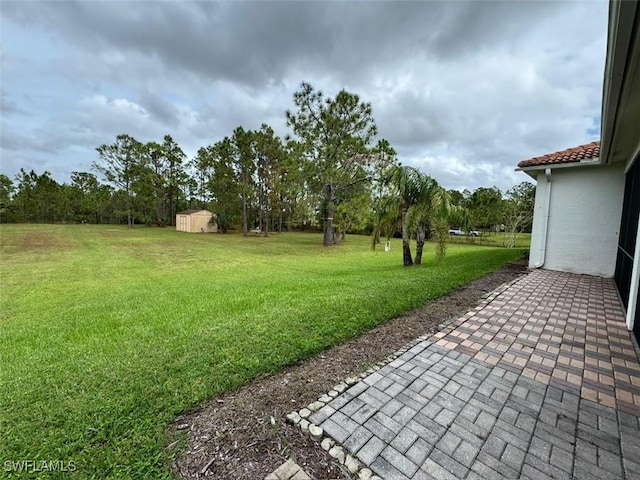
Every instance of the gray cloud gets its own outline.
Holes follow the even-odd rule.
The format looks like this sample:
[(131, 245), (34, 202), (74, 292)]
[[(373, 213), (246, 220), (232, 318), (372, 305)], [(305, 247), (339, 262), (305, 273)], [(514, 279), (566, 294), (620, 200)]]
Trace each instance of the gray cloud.
[(159, 95), (148, 90), (145, 90), (140, 96), (140, 106), (145, 110), (160, 123), (171, 128), (176, 128), (179, 121), (179, 112), (177, 107), (164, 99)]
[(381, 137), (387, 138), (398, 151), (403, 162), (419, 166), (450, 188), (472, 188), (496, 184), (503, 189), (527, 177), (512, 171), (519, 160), (592, 140), (598, 127), (606, 26), (606, 3), (534, 2), (123, 2), (4, 2), (2, 9), (2, 99), (2, 151), (14, 153), (2, 168), (17, 169), (31, 153), (43, 163), (60, 165), (54, 171), (70, 171), (91, 163), (94, 146), (111, 141), (119, 133), (129, 133), (142, 140), (158, 140), (169, 132), (189, 154), (231, 133), (237, 125), (258, 129), (261, 123), (271, 124), (279, 135), (287, 133), (283, 112), (292, 106), (291, 96), (304, 79), (331, 96), (343, 87), (372, 102)]
[(33, 23), (56, 32), (71, 43), (100, 51), (116, 50), (157, 58), (166, 66), (251, 85), (280, 82), (290, 68), (299, 65), (323, 70), (328, 67), (345, 76), (371, 71), (398, 58), (414, 58), (429, 55), (450, 60), (460, 55), (471, 55), (479, 49), (502, 43), (505, 37), (511, 37), (551, 12), (563, 8), (563, 4), (536, 2), (364, 2), (230, 2), (216, 3), (156, 2), (63, 2), (4, 2), (4, 14), (22, 23)]
[(20, 112), (16, 102), (8, 96), (3, 89), (0, 93), (0, 111), (3, 115), (7, 115)]

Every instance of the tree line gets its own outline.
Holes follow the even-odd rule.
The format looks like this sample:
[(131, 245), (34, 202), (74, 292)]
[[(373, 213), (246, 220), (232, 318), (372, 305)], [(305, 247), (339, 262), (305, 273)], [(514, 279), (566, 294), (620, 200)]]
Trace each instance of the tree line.
[[(72, 172), (70, 182), (59, 184), (48, 172), (20, 171), (13, 180), (0, 173), (0, 222), (125, 223), (167, 226), (175, 225), (176, 212), (189, 209), (208, 209), (215, 213), (219, 231), (240, 228), (246, 236), (251, 229), (257, 229), (265, 235), (272, 231), (322, 228), (324, 245), (339, 243), (347, 232), (371, 233), (375, 231), (377, 236), (395, 234), (402, 216), (409, 214), (396, 202), (402, 198), (402, 174), (417, 176), (429, 185), (430, 197), (419, 200), (416, 192), (410, 212), (418, 229), (409, 228), (405, 233), (419, 239), (429, 238), (453, 220), (470, 228), (494, 228), (518, 220), (517, 230), (530, 228), (533, 185), (522, 184), (503, 195), (497, 188), (482, 188), (472, 192), (444, 191), (434, 179), (399, 165), (396, 153), (387, 140), (373, 141), (377, 131), (370, 104), (360, 100), (359, 96), (342, 90), (331, 99), (305, 82), (293, 96), (294, 109), (285, 113), (290, 133), (284, 138), (278, 137), (266, 123), (254, 131), (238, 126), (229, 136), (201, 149), (190, 160), (169, 134), (160, 142), (141, 142), (126, 134), (118, 135), (113, 143), (98, 146), (91, 172)], [(514, 207), (521, 196), (527, 205)]]

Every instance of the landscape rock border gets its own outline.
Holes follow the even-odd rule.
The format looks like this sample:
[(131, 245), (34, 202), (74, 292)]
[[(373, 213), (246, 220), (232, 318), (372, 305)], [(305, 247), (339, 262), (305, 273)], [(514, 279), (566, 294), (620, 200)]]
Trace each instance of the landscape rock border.
[(319, 480), (333, 480), (350, 477), (346, 468), (329, 455), (309, 436), (285, 420), (288, 412), (305, 408), (346, 378), (367, 369), (421, 335), (444, 335), (438, 329), (470, 312), (500, 286), (527, 273), (526, 258), (510, 263), (459, 287), (447, 294), (379, 325), (363, 334), (302, 361), (288, 366), (272, 374), (260, 376), (233, 390), (223, 393), (195, 410), (178, 415), (168, 427), (167, 451), (171, 461), (172, 472), (178, 477), (196, 480), (201, 478), (251, 480), (267, 477), (288, 459), (292, 459), (310, 476)]
[(312, 414), (331, 402), (335, 398), (352, 386), (379, 370), (405, 353), (418, 344), (431, 340), (430, 344), (435, 343), (440, 337), (444, 336), (462, 324), (476, 312), (483, 309), (497, 298), (514, 283), (521, 279), (518, 277), (509, 282), (503, 283), (492, 291), (483, 296), (483, 300), (478, 302), (477, 306), (459, 318), (439, 324), (435, 334), (426, 334), (418, 337), (374, 365), (354, 376), (347, 377), (341, 382), (336, 385), (328, 392), (298, 411), (293, 411), (286, 415), (286, 420), (314, 441), (335, 460), (345, 467), (351, 475), (357, 475), (357, 480), (383, 480), (353, 455), (347, 449), (325, 433), (323, 428), (310, 422), (309, 418)]

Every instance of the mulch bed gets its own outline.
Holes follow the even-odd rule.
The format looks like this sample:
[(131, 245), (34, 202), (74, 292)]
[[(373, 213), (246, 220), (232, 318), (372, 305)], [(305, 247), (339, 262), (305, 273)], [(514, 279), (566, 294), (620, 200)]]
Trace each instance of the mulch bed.
[(175, 451), (175, 460), (172, 466), (174, 473), (184, 478), (233, 479), (261, 480), (289, 458), (293, 459), (313, 478), (319, 480), (350, 479), (349, 473), (315, 443), (284, 421), (286, 414), (304, 407), (348, 376), (358, 373), (375, 364), (419, 336), (437, 332), (439, 324), (459, 317), (477, 305), (485, 294), (526, 272), (526, 262), (520, 261), (506, 266), (420, 308), (389, 321), (365, 334), (270, 376), (257, 378), (236, 390), (228, 392), (214, 399), (202, 409), (179, 417), (170, 427), (169, 438), (179, 439), (182, 432), (189, 431), (186, 444), (177, 440), (167, 448)]

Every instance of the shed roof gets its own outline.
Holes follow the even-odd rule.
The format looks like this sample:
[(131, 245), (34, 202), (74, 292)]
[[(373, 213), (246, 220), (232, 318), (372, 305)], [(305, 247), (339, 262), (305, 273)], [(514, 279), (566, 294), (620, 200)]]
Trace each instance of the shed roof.
[(522, 161), (518, 162), (518, 167), (521, 168), (550, 165), (572, 163), (577, 163), (585, 160), (589, 160), (600, 157), (600, 141), (595, 141), (590, 143), (571, 148)]
[(186, 210), (178, 212), (177, 213), (177, 214), (186, 215), (202, 212), (204, 212), (208, 214), (212, 214), (213, 213), (208, 210), (204, 209), (194, 209), (190, 210)]

